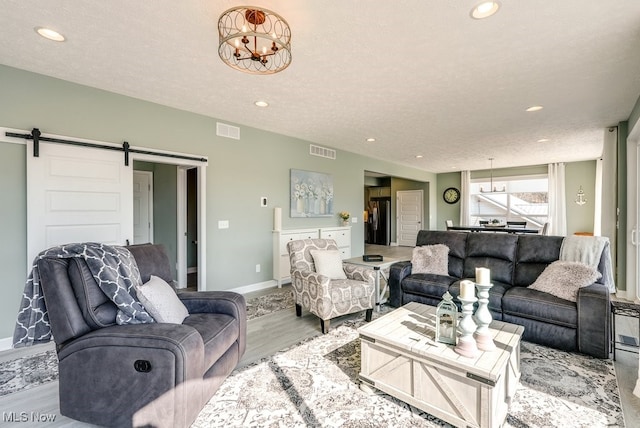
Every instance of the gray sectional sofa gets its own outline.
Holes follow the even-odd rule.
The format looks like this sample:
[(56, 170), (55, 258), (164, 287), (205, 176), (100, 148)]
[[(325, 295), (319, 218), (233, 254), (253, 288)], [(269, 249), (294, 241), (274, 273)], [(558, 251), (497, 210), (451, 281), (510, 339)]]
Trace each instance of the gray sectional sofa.
[[(600, 358), (610, 358), (610, 289), (600, 281), (579, 289), (576, 303), (546, 293), (528, 288), (549, 264), (559, 259), (564, 237), (517, 234), (455, 232), (451, 231), (419, 231), (416, 246), (443, 244), (449, 247), (448, 276), (423, 273), (412, 274), (412, 265), (409, 260), (392, 264), (389, 276), (390, 304), (396, 308), (412, 301), (435, 306), (441, 301), (443, 293), (448, 292), (456, 298), (459, 294), (459, 284), (462, 279), (475, 279), (475, 267), (486, 267), (490, 269), (493, 286), (490, 290), (489, 307), (494, 319), (525, 326), (524, 340), (568, 351), (576, 351)], [(608, 243), (597, 268), (604, 277), (608, 266), (604, 255), (609, 253)]]

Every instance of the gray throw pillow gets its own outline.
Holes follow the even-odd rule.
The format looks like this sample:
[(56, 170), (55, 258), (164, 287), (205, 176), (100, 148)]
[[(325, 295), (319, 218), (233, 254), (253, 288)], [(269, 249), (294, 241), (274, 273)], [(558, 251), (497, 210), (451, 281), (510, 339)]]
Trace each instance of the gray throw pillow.
[(136, 293), (140, 301), (145, 308), (157, 323), (166, 323), (181, 324), (185, 318), (189, 315), (188, 311), (171, 286), (161, 278), (151, 275), (148, 282), (136, 288)]
[(448, 259), (449, 247), (443, 244), (436, 244), (434, 245), (429, 245), (416, 247), (413, 249), (412, 260), (412, 273), (427, 273), (448, 276)]
[(547, 293), (568, 301), (576, 302), (579, 288), (586, 287), (593, 283), (602, 276), (597, 270), (581, 262), (567, 261), (555, 261), (546, 267), (534, 283), (529, 286), (528, 288)]

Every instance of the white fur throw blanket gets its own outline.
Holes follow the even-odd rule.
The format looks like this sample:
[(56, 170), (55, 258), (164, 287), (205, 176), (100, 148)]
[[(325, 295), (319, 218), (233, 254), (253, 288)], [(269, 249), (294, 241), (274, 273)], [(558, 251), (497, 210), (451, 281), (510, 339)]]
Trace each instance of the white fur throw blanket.
[(602, 257), (603, 260), (602, 283), (607, 286), (611, 294), (616, 292), (608, 238), (600, 236), (576, 236), (574, 235), (565, 237), (562, 244), (560, 252), (560, 260), (565, 261), (581, 262), (593, 268), (598, 269)]
[(31, 272), (26, 282), (22, 300), (16, 323), (13, 339), (13, 347), (19, 347), (48, 342), (51, 337), (51, 330), (46, 306), (40, 282), (37, 261), (43, 258), (83, 258), (101, 290), (119, 307), (116, 319), (117, 324), (132, 324), (151, 323), (156, 322), (136, 298), (134, 287), (139, 286), (141, 282), (140, 274), (133, 255), (125, 248), (96, 243), (78, 243), (53, 247), (40, 253), (34, 261)]

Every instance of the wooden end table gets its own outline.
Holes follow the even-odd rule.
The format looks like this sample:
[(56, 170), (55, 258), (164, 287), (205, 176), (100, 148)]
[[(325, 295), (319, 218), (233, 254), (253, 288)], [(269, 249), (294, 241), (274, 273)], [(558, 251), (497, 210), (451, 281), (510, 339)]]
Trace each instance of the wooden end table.
[(472, 358), (463, 357), (455, 352), (453, 346), (435, 342), (435, 307), (412, 302), (385, 315), (358, 329), (361, 341), (361, 389), (371, 392), (375, 388), (410, 404), (458, 427), (500, 427), (504, 422), (520, 377), (520, 342), (524, 327), (494, 320), (490, 327), (497, 349), (491, 352), (481, 352), (478, 357)]

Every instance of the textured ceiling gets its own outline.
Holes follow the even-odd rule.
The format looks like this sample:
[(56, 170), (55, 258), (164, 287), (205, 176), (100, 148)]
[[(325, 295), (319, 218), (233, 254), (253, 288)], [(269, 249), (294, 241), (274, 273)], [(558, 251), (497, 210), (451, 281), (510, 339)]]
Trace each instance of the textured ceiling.
[[(492, 156), (494, 168), (593, 159), (601, 155), (605, 129), (627, 119), (640, 93), (640, 0), (597, 1), (593, 0), (503, 0), (499, 13), (483, 21), (473, 20), (468, 15), (476, 0), (352, 0), (195, 1), (67, 0), (50, 1), (0, 0), (0, 63), (197, 113), (298, 138), (319, 144), (436, 172), (487, 169)], [(223, 64), (217, 56), (217, 19), (225, 9), (241, 4), (263, 6), (280, 13), (291, 25), (293, 62), (289, 68), (275, 75), (255, 76), (236, 71)], [(36, 26), (49, 26), (67, 36), (65, 44), (46, 41), (33, 32)], [(269, 101), (270, 107), (261, 110), (252, 104), (259, 99)], [(530, 105), (543, 105), (545, 109), (534, 113), (524, 112)], [(364, 142), (367, 137), (377, 138), (375, 143)]]

